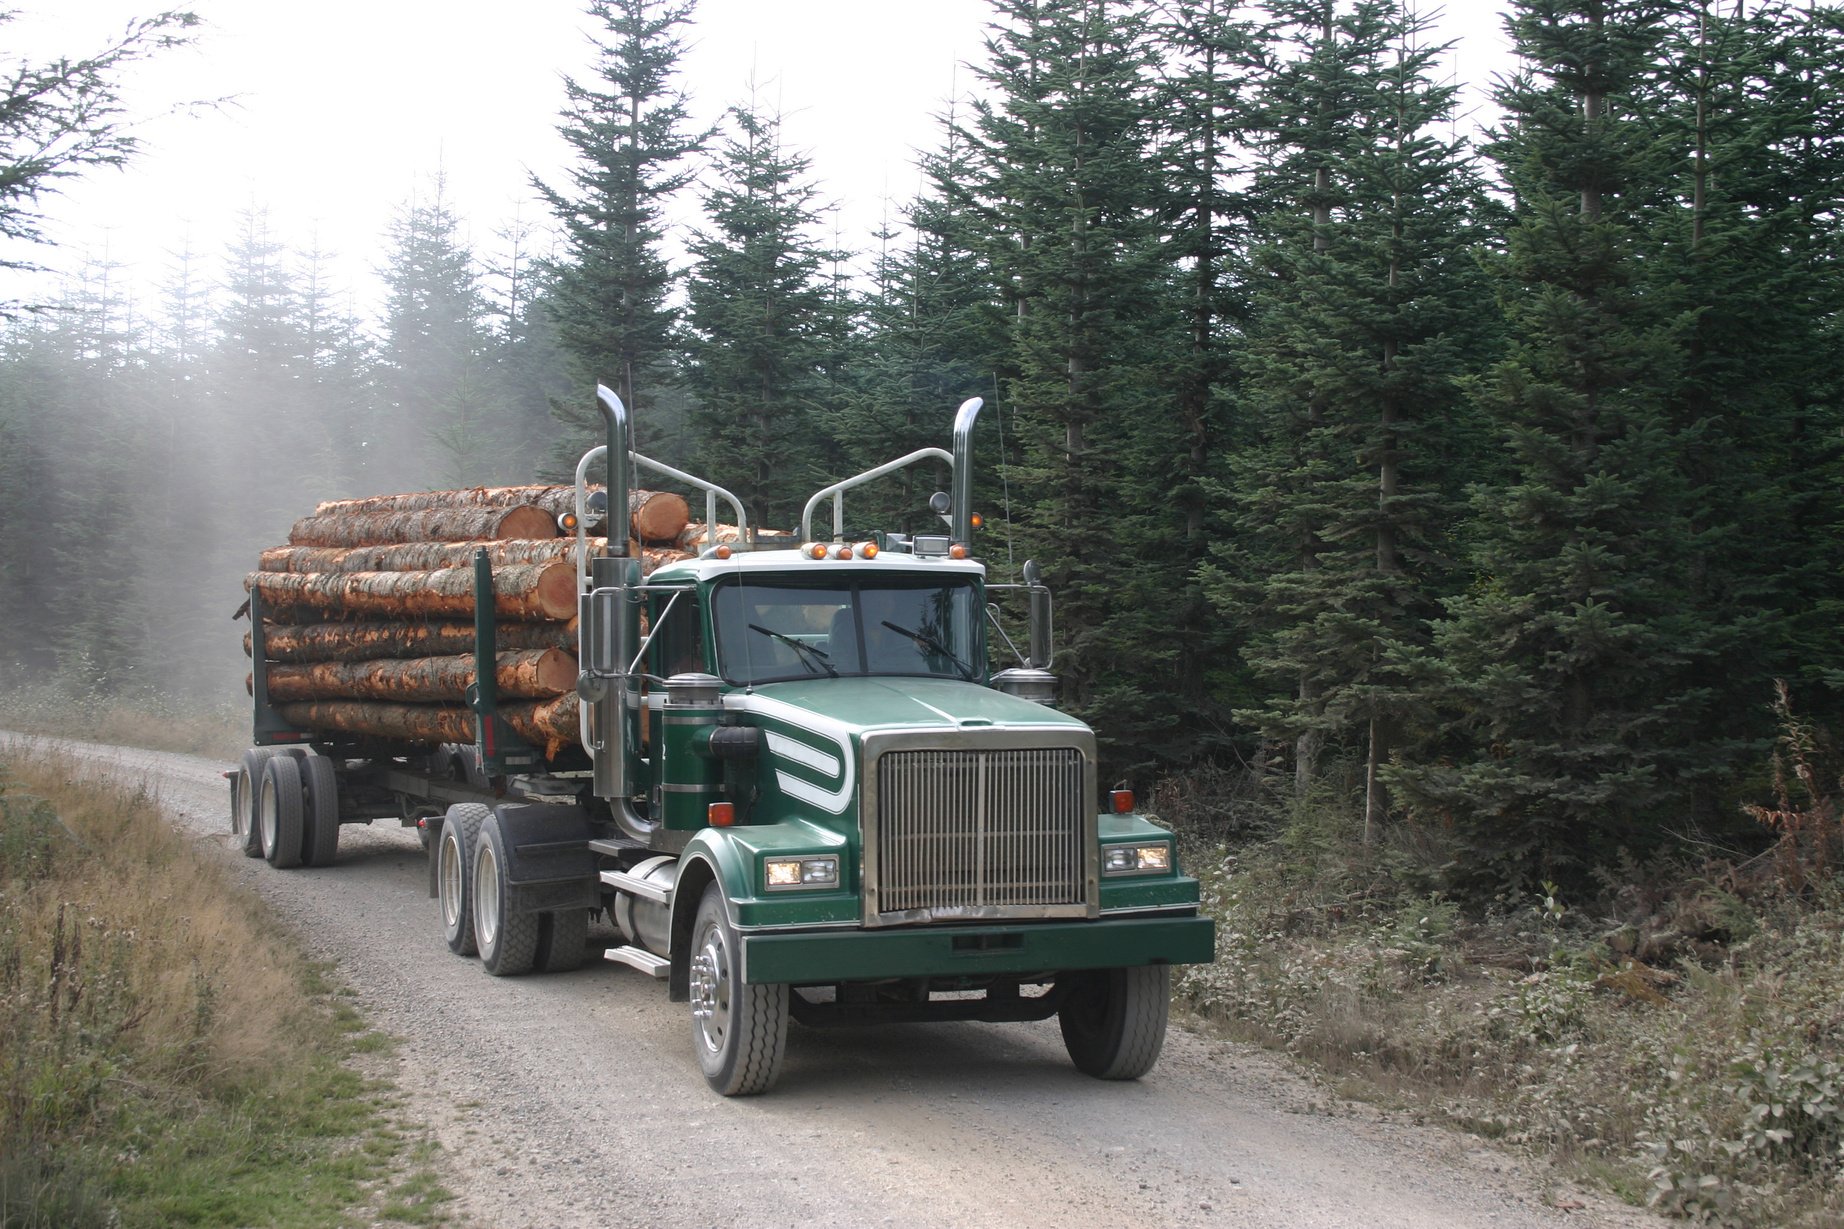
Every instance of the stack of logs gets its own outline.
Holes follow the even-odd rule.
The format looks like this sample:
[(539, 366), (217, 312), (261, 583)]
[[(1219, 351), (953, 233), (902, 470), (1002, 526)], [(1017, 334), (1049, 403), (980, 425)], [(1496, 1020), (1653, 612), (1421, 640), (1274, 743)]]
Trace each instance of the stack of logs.
[[(578, 741), (575, 537), (558, 536), (557, 515), (574, 506), (573, 487), (525, 486), (400, 494), (322, 503), (292, 528), (287, 546), (266, 550), (244, 587), (261, 595), (268, 701), (280, 719), (299, 729), (422, 743), (474, 741), (474, 718), (463, 699), (474, 678), (474, 554), (484, 547), (492, 567), (498, 632), (496, 681), (501, 714), (514, 731), (552, 756)], [(693, 555), (711, 536), (702, 524), (689, 524), (686, 500), (671, 493), (633, 491), (630, 500), (631, 551), (647, 570)], [(593, 538), (592, 554), (605, 549), (607, 539)]]

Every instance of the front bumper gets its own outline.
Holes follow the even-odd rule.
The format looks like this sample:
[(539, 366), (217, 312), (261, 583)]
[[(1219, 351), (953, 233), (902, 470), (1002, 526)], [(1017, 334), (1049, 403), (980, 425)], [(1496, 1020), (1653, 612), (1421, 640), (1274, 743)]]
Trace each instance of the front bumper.
[(1164, 964), (1208, 963), (1214, 959), (1214, 924), (1209, 918), (1189, 915), (1030, 923), (871, 929), (742, 932), (742, 979), (748, 983), (818, 984), (898, 978), (1004, 975)]

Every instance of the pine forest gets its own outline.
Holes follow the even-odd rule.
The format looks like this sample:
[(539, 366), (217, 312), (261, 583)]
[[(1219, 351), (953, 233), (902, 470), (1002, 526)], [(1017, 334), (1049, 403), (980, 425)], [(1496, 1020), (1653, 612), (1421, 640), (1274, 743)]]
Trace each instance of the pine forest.
[[(176, 259), (155, 302), (105, 264), (65, 282), (56, 303), (5, 305), (0, 360), (0, 689), (29, 684), (130, 704), (235, 708), (244, 702), (240, 577), (317, 501), (385, 492), (565, 479), (597, 436), (593, 386), (606, 383), (632, 407), (641, 450), (736, 490), (762, 525), (792, 527), (818, 487), (918, 447), (943, 446), (958, 402), (985, 398), (976, 446), (982, 557), (1000, 582), (1034, 559), (1054, 592), (1063, 704), (1098, 729), (1106, 779), (1149, 791), (1199, 773), (1244, 774), (1361, 815), (1367, 840), (1410, 836), (1440, 846), (1443, 891), (1586, 882), (1594, 869), (1687, 843), (1747, 841), (1779, 728), (1776, 684), (1802, 719), (1835, 727), (1844, 712), (1844, 6), (1798, 0), (1515, 0), (1503, 7), (1516, 58), (1483, 128), (1466, 114), (1426, 22), (1406, 0), (993, 0), (984, 49), (921, 159), (926, 188), (874, 236), (836, 234), (805, 152), (786, 143), (775, 107), (744, 90), (715, 129), (694, 127), (677, 63), (696, 19), (691, 0), (590, 0), (595, 39), (558, 99), (569, 173), (532, 184), (543, 219), (462, 218), (439, 175), (409, 191), (377, 251), (376, 319), (357, 315), (310, 242), (275, 233), (257, 204), (230, 244)], [(849, 506), (865, 526), (915, 529), (927, 521), (925, 477), (874, 488)]]

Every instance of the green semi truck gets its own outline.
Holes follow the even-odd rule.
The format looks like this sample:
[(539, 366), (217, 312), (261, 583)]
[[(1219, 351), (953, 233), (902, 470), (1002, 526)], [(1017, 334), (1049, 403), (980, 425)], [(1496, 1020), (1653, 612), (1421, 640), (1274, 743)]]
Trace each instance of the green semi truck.
[[(500, 976), (571, 967), (583, 958), (592, 917), (604, 913), (620, 937), (604, 957), (667, 983), (671, 1000), (690, 1003), (692, 1046), (709, 1085), (723, 1095), (763, 1093), (777, 1080), (790, 1019), (805, 1027), (931, 1020), (1025, 1021), (1056, 1017), (1074, 1065), (1099, 1079), (1137, 1079), (1156, 1064), (1167, 1026), (1171, 966), (1213, 959), (1213, 923), (1199, 915), (1197, 882), (1181, 873), (1172, 834), (1135, 812), (1130, 794), (1100, 789), (1093, 731), (1054, 706), (1049, 595), (1027, 563), (1022, 585), (990, 585), (972, 552), (971, 440), (981, 401), (959, 407), (950, 450), (924, 449), (823, 489), (807, 503), (799, 537), (773, 547), (751, 544), (745, 508), (723, 487), (632, 452), (625, 406), (605, 387), (596, 392), (608, 442), (585, 455), (576, 472), (580, 745), (552, 754), (518, 740), (496, 715), (490, 566), (477, 561), (475, 742), (429, 747), (290, 728), (265, 700), (262, 610), (254, 610), (255, 745), (231, 774), (233, 825), (277, 864), (331, 860), (339, 824), (394, 817), (422, 828), (446, 946)], [(644, 575), (622, 534), (590, 558), (591, 476), (599, 466), (609, 508), (623, 508), (641, 467), (704, 497), (709, 524), (727, 504), (739, 539)], [(845, 493), (914, 464), (949, 465), (952, 488), (930, 501), (939, 533), (844, 535)], [(812, 527), (830, 503), (832, 532)], [(1001, 600), (1021, 625), (1005, 628)]]

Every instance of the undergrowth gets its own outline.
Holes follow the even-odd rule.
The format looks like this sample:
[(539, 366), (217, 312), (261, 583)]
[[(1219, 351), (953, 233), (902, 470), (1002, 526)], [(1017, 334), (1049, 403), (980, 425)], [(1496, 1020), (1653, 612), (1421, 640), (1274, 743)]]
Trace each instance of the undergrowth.
[(347, 1061), (369, 1035), (351, 1013), (335, 1010), (331, 989), (286, 939), (258, 900), (232, 883), (220, 861), (166, 824), (147, 795), (109, 782), (77, 780), (68, 761), (0, 754), (0, 1038), (0, 1226), (331, 1225), (438, 1220), (445, 1195), (390, 1108), (390, 1089), (357, 1073)]
[(1544, 1154), (1628, 1200), (1698, 1222), (1764, 1229), (1819, 1229), (1844, 1223), (1844, 888), (1835, 768), (1817, 738), (1786, 713), (1775, 804), (1755, 813), (1779, 839), (1752, 863), (1614, 867), (1592, 898), (1570, 899), (1549, 883), (1509, 900), (1460, 901), (1428, 886), (1444, 854), (1430, 834), (1398, 829), (1366, 849), (1355, 809), (1323, 796), (1289, 808), (1274, 803), (1266, 832), (1231, 843), (1179, 814), (1165, 816), (1189, 840), (1188, 861), (1218, 928), (1216, 963), (1183, 970), (1179, 996), (1236, 1035), (1285, 1051), (1356, 1096), (1414, 1109), (1464, 1129)]

